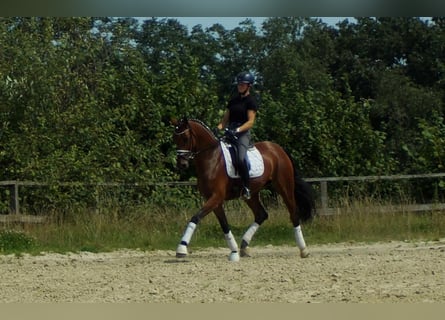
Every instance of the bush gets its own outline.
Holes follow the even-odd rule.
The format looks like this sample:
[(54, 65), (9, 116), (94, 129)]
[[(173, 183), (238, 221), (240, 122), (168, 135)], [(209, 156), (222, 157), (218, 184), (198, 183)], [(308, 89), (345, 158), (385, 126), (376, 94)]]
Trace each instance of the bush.
[(2, 230), (0, 233), (0, 252), (4, 253), (17, 252), (25, 251), (33, 248), (36, 244), (36, 240), (32, 237), (22, 232), (17, 231), (13, 230)]

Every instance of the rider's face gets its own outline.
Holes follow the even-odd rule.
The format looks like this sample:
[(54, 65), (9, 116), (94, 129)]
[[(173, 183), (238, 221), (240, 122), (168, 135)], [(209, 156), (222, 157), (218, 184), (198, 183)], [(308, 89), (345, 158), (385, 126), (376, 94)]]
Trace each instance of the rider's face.
[(238, 92), (243, 93), (248, 89), (249, 85), (250, 84), (240, 82), (240, 83), (237, 84)]

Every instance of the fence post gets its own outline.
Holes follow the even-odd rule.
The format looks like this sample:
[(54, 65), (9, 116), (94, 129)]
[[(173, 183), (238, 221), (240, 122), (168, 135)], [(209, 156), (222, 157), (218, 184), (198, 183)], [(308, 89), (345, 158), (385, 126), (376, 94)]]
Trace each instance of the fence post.
[(328, 214), (328, 201), (329, 201), (327, 189), (327, 181), (320, 181), (321, 200), (321, 208), (322, 214)]
[(14, 183), (10, 185), (10, 212), (12, 212), (14, 214), (18, 214), (20, 213), (19, 202), (19, 195), (18, 184), (16, 180)]

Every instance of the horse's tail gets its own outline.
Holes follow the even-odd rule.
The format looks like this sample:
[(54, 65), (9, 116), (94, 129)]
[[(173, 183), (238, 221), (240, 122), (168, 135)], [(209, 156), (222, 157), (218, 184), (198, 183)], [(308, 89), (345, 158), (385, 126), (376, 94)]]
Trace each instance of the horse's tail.
[(307, 221), (311, 219), (315, 213), (315, 207), (314, 192), (312, 186), (301, 177), (296, 170), (294, 162), (290, 154), (289, 157), (292, 163), (294, 170), (295, 193), (295, 197), (297, 204), (299, 216), (301, 221), (303, 222)]
[(295, 196), (299, 212), (299, 216), (302, 222), (310, 220), (315, 212), (315, 204), (313, 190), (311, 185), (307, 182), (302, 179), (299, 175), (295, 174)]

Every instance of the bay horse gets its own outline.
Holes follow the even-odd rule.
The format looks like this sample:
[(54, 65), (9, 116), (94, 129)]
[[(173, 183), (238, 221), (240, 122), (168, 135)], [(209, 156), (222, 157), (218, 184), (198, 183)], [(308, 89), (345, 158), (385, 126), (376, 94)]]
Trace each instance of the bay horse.
[(259, 193), (270, 181), (274, 188), (282, 198), (290, 215), (290, 219), (293, 225), (296, 244), (300, 251), (300, 255), (303, 259), (309, 255), (301, 228), (300, 223), (309, 220), (312, 216), (315, 209), (312, 190), (310, 185), (296, 174), (292, 160), (282, 147), (275, 143), (268, 141), (259, 142), (254, 144), (262, 156), (264, 164), (264, 170), (261, 176), (250, 179), (251, 189), (251, 198), (245, 201), (254, 214), (254, 221), (243, 235), (240, 250), (230, 228), (223, 206), (224, 201), (240, 198), (241, 183), (240, 179), (228, 177), (220, 141), (212, 131), (201, 120), (183, 118), (179, 120), (172, 120), (171, 124), (175, 126), (173, 137), (177, 153), (176, 164), (179, 169), (185, 169), (189, 167), (190, 160), (194, 161), (197, 177), (197, 188), (205, 200), (204, 204), (188, 223), (176, 251), (176, 258), (185, 258), (188, 253), (187, 247), (199, 222), (213, 210), (221, 227), (230, 250), (229, 261), (239, 261), (239, 257), (250, 256), (248, 248), (249, 244), (257, 230), (268, 217), (268, 214), (260, 201)]

